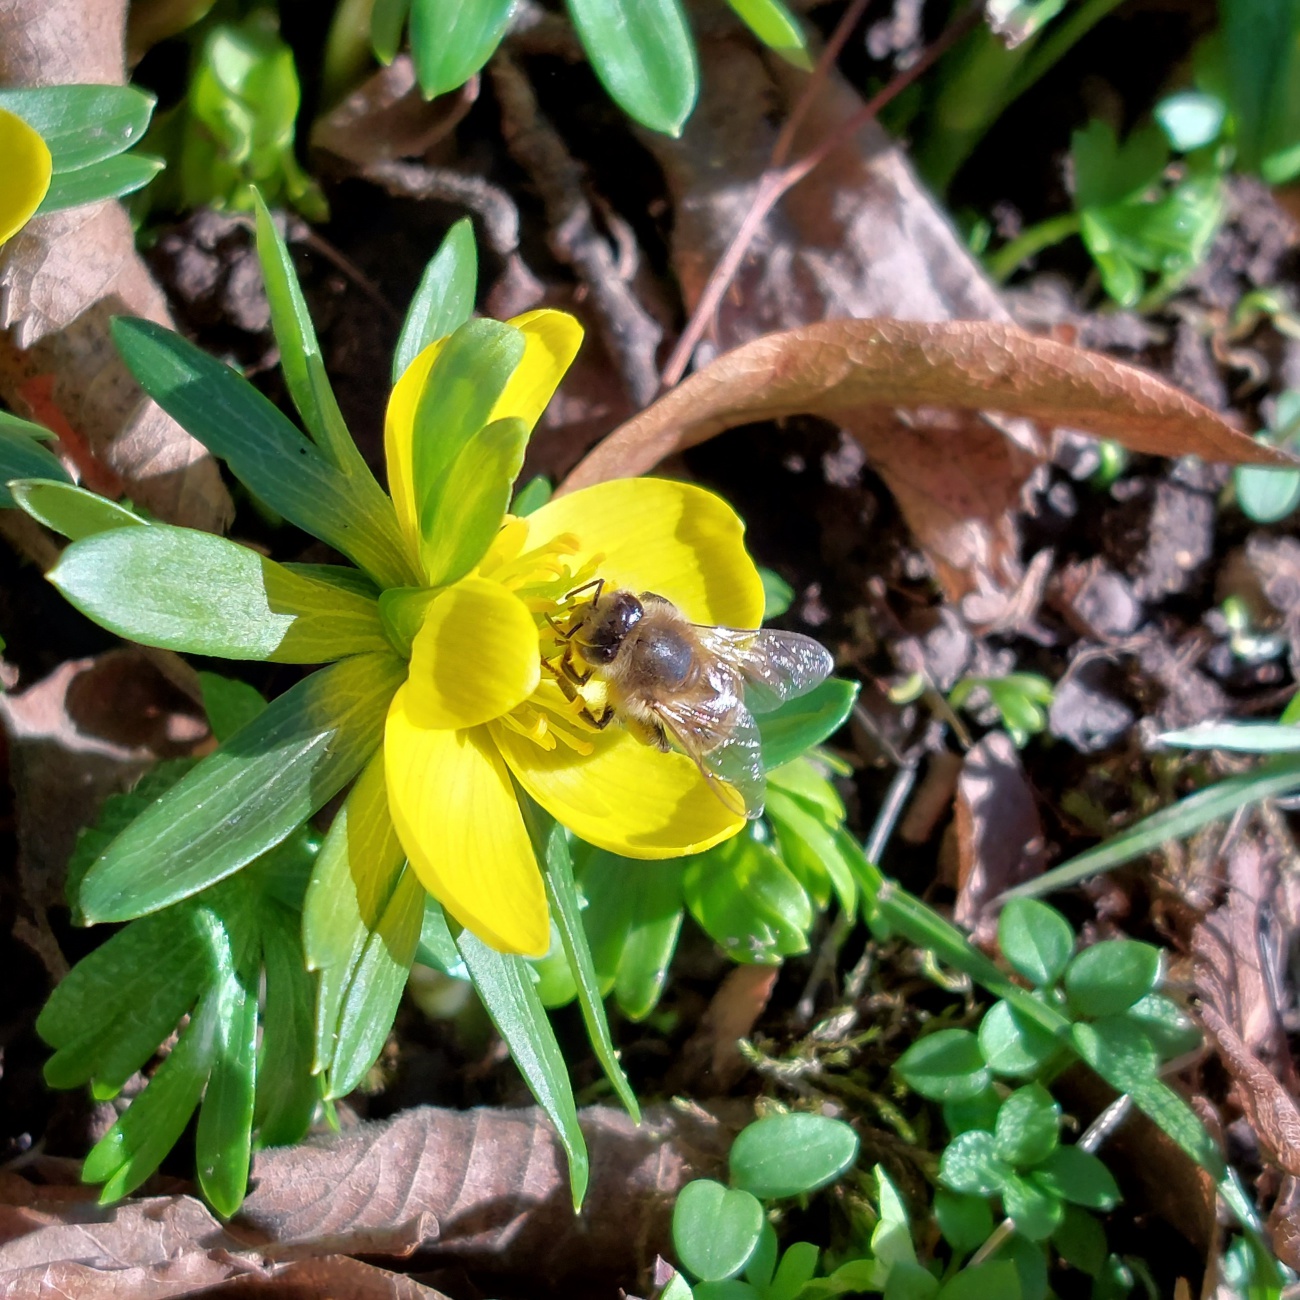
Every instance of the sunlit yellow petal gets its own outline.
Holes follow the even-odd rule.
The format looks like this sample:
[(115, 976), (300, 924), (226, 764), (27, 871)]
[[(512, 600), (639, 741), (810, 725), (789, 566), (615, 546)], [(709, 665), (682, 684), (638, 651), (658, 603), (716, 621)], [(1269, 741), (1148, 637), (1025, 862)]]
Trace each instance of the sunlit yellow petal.
[(507, 323), (520, 330), (526, 339), (523, 357), (493, 409), (490, 420), (512, 417), (520, 418), (531, 429), (537, 422), (575, 356), (582, 341), (583, 331), (576, 319), (566, 313), (550, 309), (541, 309), (515, 317)]
[(549, 919), (544, 887), (506, 766), (485, 727), (454, 731), (428, 729), (415, 724), (408, 708), (409, 684), (398, 690), (389, 710), (385, 740), (385, 760), (390, 810), (400, 839), (421, 882), (461, 924), (498, 950), (536, 956), (546, 952), (550, 942)]
[(389, 488), (403, 532), (413, 548), (418, 544), (419, 532), (413, 485), (413, 443), (415, 415), (431, 370), (446, 341), (442, 338), (426, 346), (414, 359), (400, 377), (390, 394), (385, 417), (385, 453)]
[(549, 751), (496, 722), (489, 729), (522, 787), (557, 819), (583, 840), (624, 856), (653, 859), (701, 851), (735, 834), (746, 823), (723, 805), (690, 759), (676, 752), (666, 754), (642, 744), (617, 726), (583, 740), (591, 740), (594, 752), (584, 757), (563, 744)]
[(565, 532), (577, 535), (584, 554), (603, 553), (598, 575), (617, 587), (653, 591), (672, 601), (694, 622), (748, 628), (760, 625), (764, 604), (761, 578), (743, 546), (743, 524), (729, 505), (716, 495), (693, 485), (660, 479), (644, 478), (605, 482), (550, 501), (528, 517), (528, 547), (535, 547)]
[(535, 621), (522, 601), (498, 584), (472, 575), (442, 593), (432, 602), (413, 641), (406, 705), (415, 724), (425, 728), (442, 729), (471, 727), (500, 716), (524, 701), (536, 687), (541, 676), (538, 637)]
[(49, 150), (41, 136), (21, 118), (7, 110), (0, 109), (0, 184), (0, 245), (12, 237), (31, 217), (45, 197), (51, 180), (52, 162)]

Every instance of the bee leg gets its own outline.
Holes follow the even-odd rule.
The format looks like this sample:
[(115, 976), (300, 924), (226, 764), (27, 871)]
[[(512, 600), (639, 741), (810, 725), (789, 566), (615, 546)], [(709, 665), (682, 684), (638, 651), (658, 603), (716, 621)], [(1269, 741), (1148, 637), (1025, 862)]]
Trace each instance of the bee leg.
[(586, 685), (590, 680), (594, 671), (590, 669), (583, 673), (578, 673), (573, 665), (570, 653), (566, 651), (566, 655), (561, 661), (561, 668), (564, 675), (573, 684), (579, 686)]
[(593, 602), (599, 600), (602, 593), (605, 582), (604, 578), (597, 578), (579, 586), (566, 593), (562, 600), (568, 601), (577, 595), (589, 590), (594, 590), (594, 595), (590, 598)]
[(599, 716), (594, 715), (589, 708), (585, 707), (579, 711), (579, 717), (597, 730), (604, 730), (615, 718), (615, 711), (612, 706), (606, 704)]

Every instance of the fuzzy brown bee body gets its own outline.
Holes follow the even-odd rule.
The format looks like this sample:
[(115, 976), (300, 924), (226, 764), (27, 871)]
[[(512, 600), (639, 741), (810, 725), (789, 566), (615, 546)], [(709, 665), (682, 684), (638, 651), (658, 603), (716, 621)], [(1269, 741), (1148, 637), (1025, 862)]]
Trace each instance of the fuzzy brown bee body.
[(587, 715), (597, 728), (617, 720), (643, 742), (667, 751), (676, 746), (696, 763), (722, 801), (735, 812), (753, 819), (762, 813), (767, 788), (759, 734), (751, 713), (768, 711), (821, 683), (833, 668), (830, 655), (816, 640), (793, 633), (694, 625), (672, 602), (653, 593), (610, 589), (598, 581), (594, 597), (575, 608), (566, 627), (555, 626), (564, 648), (557, 671), (562, 686), (574, 696), (594, 677), (605, 689), (601, 713)]

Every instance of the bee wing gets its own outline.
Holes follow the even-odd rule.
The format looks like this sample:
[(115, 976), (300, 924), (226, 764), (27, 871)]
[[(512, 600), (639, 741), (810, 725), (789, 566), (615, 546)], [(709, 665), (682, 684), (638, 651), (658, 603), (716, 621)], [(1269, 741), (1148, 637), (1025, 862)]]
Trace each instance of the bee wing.
[(761, 714), (772, 711), (788, 700), (804, 694), (825, 680), (833, 668), (832, 655), (818, 642), (802, 634), (764, 629), (748, 630), (704, 626), (697, 629), (703, 646), (735, 669), (744, 681), (744, 702), (750, 711)]
[(676, 743), (696, 764), (724, 805), (737, 814), (753, 820), (762, 814), (766, 797), (766, 777), (758, 728), (735, 687), (731, 673), (717, 673), (719, 680), (725, 676), (731, 684), (702, 699), (677, 698), (656, 702), (654, 712)]

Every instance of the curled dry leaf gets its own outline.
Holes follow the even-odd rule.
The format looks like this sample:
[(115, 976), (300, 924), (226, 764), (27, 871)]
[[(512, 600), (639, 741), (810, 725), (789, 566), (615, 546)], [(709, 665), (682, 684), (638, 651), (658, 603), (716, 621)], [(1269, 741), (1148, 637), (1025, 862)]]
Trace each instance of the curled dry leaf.
[[(0, 399), (17, 412), (55, 429), (68, 459), (78, 466), (88, 485), (114, 493), (123, 492), (164, 520), (219, 531), (231, 517), (232, 506), (215, 464), (203, 448), (138, 390), (107, 336), (109, 319), (116, 314), (135, 314), (171, 326), (165, 300), (136, 251), (131, 223), (119, 202), (108, 202), (36, 218), (0, 250)], [(0, 0), (0, 85), (45, 86), (67, 83), (121, 84), (125, 79), (123, 58), (124, 0)], [(109, 472), (97, 471), (91, 457)]]
[(621, 1110), (589, 1108), (579, 1116), (591, 1155), (591, 1182), (582, 1215), (574, 1215), (563, 1154), (544, 1115), (538, 1109), (453, 1111), (424, 1107), (401, 1112), (391, 1120), (288, 1148), (260, 1151), (253, 1170), (254, 1188), (235, 1224), (263, 1235), (267, 1254), (339, 1253), (393, 1256), (428, 1249), (468, 1270), (487, 1274), (524, 1273), (553, 1285), (569, 1278), (604, 1279), (626, 1285), (666, 1247), (673, 1194), (689, 1180), (718, 1172), (734, 1135), (750, 1115), (743, 1103), (715, 1114), (652, 1106), (638, 1128)]
[(675, 1095), (723, 1095), (739, 1081), (750, 1067), (738, 1047), (740, 1040), (749, 1036), (768, 1003), (779, 974), (779, 966), (742, 965), (733, 968), (723, 980), (700, 1019), (699, 1025), (683, 1047), (667, 1081), (666, 1090)]

